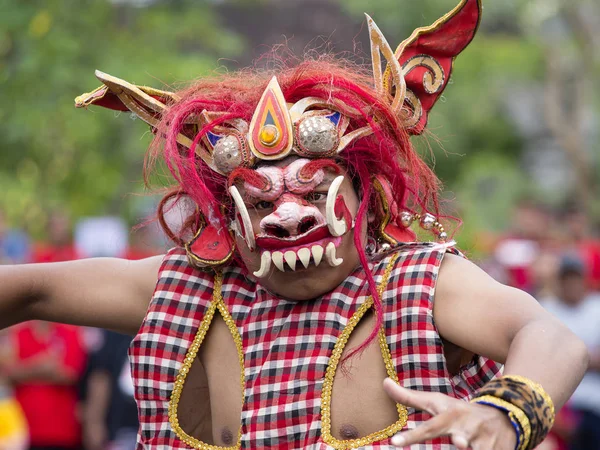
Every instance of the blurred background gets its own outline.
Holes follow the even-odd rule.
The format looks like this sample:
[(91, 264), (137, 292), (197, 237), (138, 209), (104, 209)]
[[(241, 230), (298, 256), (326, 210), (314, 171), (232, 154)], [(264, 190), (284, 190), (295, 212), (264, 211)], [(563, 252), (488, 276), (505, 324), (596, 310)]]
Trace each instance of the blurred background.
[[(144, 153), (152, 137), (147, 126), (131, 115), (98, 109), (75, 110), (73, 98), (100, 85), (93, 75), (95, 68), (137, 84), (160, 88), (179, 85), (202, 75), (247, 67), (276, 44), (285, 44), (296, 56), (312, 50), (329, 50), (370, 65), (368, 37), (363, 12), (369, 12), (394, 47), (416, 27), (428, 25), (454, 7), (456, 0), (203, 0), (57, 0), (33, 1), (0, 0), (0, 261), (7, 263), (56, 261), (93, 256), (143, 257), (163, 252), (167, 244), (155, 226), (134, 228), (153, 214), (158, 198), (145, 193), (142, 176)], [(477, 38), (458, 59), (450, 85), (430, 116), (429, 133), (414, 142), (444, 183), (447, 207), (465, 222), (456, 235), (459, 246), (497, 279), (530, 292), (585, 340), (594, 356), (600, 354), (600, 296), (600, 172), (600, 4), (595, 0), (484, 0), (483, 22)], [(29, 323), (0, 334), (0, 360), (5, 368), (0, 379), (0, 449), (42, 448), (131, 449), (136, 420), (127, 385), (126, 350), (129, 338), (97, 330)], [(557, 424), (555, 436), (545, 444), (547, 448), (600, 449), (600, 392), (600, 357), (595, 359), (583, 387)], [(47, 390), (27, 383), (41, 375), (48, 377)], [(121, 349), (122, 359), (111, 356), (114, 348)], [(44, 410), (62, 425), (53, 425)]]

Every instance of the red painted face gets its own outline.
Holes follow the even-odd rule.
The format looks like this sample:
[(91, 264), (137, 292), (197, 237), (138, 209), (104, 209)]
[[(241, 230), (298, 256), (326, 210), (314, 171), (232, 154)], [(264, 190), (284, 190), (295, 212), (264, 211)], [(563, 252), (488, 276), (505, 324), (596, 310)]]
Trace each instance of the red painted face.
[(253, 273), (258, 278), (271, 280), (275, 277), (299, 276), (296, 272), (306, 273), (317, 267), (321, 270), (343, 267), (348, 245), (345, 244), (353, 228), (352, 220), (358, 208), (358, 199), (349, 181), (344, 176), (345, 170), (330, 160), (287, 159), (278, 165), (263, 166), (251, 172), (247, 170), (243, 176), (232, 175), (235, 192), (239, 192), (239, 199), (231, 192), (236, 201), (238, 238), (241, 255), (249, 269), (255, 269)]

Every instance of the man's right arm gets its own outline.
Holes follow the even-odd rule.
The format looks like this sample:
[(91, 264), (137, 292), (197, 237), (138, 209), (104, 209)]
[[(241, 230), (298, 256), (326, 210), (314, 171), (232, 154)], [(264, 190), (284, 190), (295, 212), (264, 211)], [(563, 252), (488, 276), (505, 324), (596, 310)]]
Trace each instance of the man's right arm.
[(0, 266), (0, 327), (6, 327), (23, 321), (35, 319), (105, 328), (128, 334), (136, 333), (144, 317), (155, 286), (162, 257), (158, 256), (137, 261), (132, 261), (113, 258), (99, 258), (57, 263)]

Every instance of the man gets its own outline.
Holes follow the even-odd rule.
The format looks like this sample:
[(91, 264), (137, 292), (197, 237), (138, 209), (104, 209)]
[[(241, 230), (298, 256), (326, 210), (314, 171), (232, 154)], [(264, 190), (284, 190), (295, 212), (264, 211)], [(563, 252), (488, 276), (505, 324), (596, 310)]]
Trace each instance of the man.
[(21, 407), (28, 423), (30, 450), (77, 450), (81, 448), (81, 427), (78, 415), (78, 393), (77, 384), (83, 372), (86, 361), (86, 354), (82, 342), (80, 332), (77, 327), (40, 321), (31, 321), (13, 328), (9, 334), (11, 354), (6, 356), (2, 362), (1, 372), (14, 386), (15, 396)]
[(561, 262), (558, 277), (558, 296), (553, 299), (544, 299), (543, 306), (574, 332), (587, 346), (591, 356), (589, 368), (581, 383), (572, 396), (570, 405), (579, 417), (579, 425), (576, 430), (571, 449), (575, 450), (596, 448), (600, 447), (600, 332), (598, 325), (600, 318), (600, 295), (589, 293), (586, 284), (586, 270), (582, 260), (572, 256), (564, 256)]
[(103, 333), (102, 345), (97, 351), (91, 354), (86, 377), (86, 394), (84, 404), (82, 421), (84, 438), (84, 449), (89, 450), (129, 450), (135, 447), (136, 437), (138, 426), (137, 410), (133, 394), (133, 387), (127, 353), (131, 337), (109, 331)]
[[(533, 449), (551, 428), (555, 405), (560, 408), (580, 380), (588, 361), (584, 345), (526, 294), (498, 284), (452, 249), (437, 209), (438, 181), (410, 146), (409, 135), (423, 133), (429, 111), (448, 82), (455, 56), (471, 41), (479, 23), (480, 1), (465, 0), (433, 26), (415, 31), (394, 53), (369, 17), (374, 74), (347, 63), (324, 58), (269, 74), (244, 72), (198, 82), (182, 92), (173, 93), (137, 86), (98, 72), (104, 86), (75, 100), (78, 106), (97, 105), (130, 110), (152, 126), (157, 136), (151, 157), (163, 154), (178, 183), (160, 206), (159, 219), (177, 247), (161, 258), (130, 262), (108, 259), (5, 269), (1, 274), (0, 319), (6, 324), (32, 317), (94, 325), (137, 334), (129, 351), (140, 417), (139, 448), (391, 448), (421, 443), (428, 449), (472, 448)], [(413, 243), (412, 221), (433, 232), (439, 243)], [(164, 213), (179, 207), (186, 217), (180, 229), (172, 231), (164, 220)], [(500, 367), (488, 358), (505, 363), (504, 377), (494, 379)], [(388, 66), (382, 74), (381, 54)]]

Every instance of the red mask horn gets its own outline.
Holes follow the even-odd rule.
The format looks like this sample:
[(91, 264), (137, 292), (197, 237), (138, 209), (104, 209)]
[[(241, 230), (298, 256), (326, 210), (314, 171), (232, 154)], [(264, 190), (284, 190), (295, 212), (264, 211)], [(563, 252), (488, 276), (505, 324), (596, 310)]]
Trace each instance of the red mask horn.
[[(409, 133), (418, 135), (422, 133), (427, 123), (429, 112), (442, 93), (450, 78), (454, 59), (464, 50), (474, 37), (479, 26), (482, 8), (480, 0), (462, 0), (456, 8), (430, 26), (416, 29), (409, 38), (402, 42), (394, 53), (402, 68), (406, 87), (406, 95), (402, 112), (406, 129)], [(397, 84), (389, 65), (383, 76), (384, 89), (392, 95), (397, 88)]]

